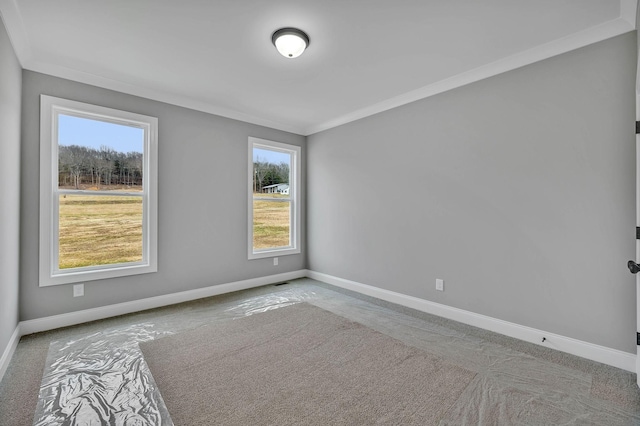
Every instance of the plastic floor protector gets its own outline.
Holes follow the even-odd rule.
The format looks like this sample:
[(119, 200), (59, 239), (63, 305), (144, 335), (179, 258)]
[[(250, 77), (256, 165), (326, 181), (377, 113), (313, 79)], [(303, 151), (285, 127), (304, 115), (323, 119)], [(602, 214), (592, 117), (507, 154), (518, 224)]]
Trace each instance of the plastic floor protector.
[(536, 357), (437, 323), (314, 284), (313, 280), (301, 279), (284, 286), (272, 287), (272, 292), (246, 290), (241, 300), (205, 302), (165, 311), (160, 310), (145, 321), (106, 329), (96, 333), (76, 336), (72, 339), (52, 342), (49, 349), (33, 425), (102, 425), (142, 426), (173, 425), (161, 395), (138, 347), (139, 343), (220, 321), (228, 321), (302, 302), (307, 302), (441, 357), (478, 374), (439, 423), (445, 425), (486, 424), (534, 424), (619, 425), (640, 424), (640, 406), (620, 404), (595, 397), (591, 393), (593, 379), (590, 374)]

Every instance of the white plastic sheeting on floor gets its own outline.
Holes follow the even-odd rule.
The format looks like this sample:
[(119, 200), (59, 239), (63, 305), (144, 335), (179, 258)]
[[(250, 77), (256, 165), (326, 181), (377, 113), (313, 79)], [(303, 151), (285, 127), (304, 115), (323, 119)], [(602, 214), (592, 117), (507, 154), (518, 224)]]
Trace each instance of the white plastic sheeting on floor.
[(219, 321), (227, 321), (302, 302), (307, 302), (362, 324), (477, 373), (458, 400), (447, 412), (440, 424), (452, 425), (469, 424), (549, 424), (612, 425), (640, 424), (640, 406), (596, 396), (592, 391), (593, 377), (588, 372), (543, 359), (462, 331), (457, 327), (447, 327), (447, 320), (431, 321), (426, 315), (410, 315), (401, 309), (393, 309), (317, 285), (313, 280), (301, 279), (286, 285), (245, 291), (240, 298), (212, 298), (175, 307), (157, 309), (140, 322), (133, 320), (126, 325), (109, 328), (100, 332), (51, 343), (45, 368), (34, 422), (35, 426), (103, 424), (133, 426), (173, 424), (158, 389), (137, 344)]

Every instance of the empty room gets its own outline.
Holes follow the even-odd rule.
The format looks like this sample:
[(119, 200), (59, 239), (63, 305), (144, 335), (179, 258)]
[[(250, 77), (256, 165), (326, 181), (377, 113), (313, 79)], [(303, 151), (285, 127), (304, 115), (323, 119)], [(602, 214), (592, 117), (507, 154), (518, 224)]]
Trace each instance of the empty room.
[(640, 259), (639, 164), (640, 105), (636, 0), (328, 1), (297, 0), (187, 1), (150, 0), (94, 2), (30, 0), (0, 0), (0, 426), (98, 425), (640, 425), (638, 276)]

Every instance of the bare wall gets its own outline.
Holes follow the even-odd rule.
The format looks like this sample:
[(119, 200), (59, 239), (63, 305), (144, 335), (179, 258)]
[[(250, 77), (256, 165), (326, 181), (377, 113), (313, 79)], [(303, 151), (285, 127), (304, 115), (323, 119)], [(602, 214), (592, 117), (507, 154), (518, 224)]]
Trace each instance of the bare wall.
[[(308, 238), (309, 266), (312, 270), (628, 352), (635, 352), (635, 281), (624, 264), (635, 256), (635, 105), (636, 33), (630, 33), (308, 137)], [(435, 291), (435, 278), (445, 279), (445, 292)]]
[[(78, 83), (24, 70), (23, 74), (22, 205), (22, 224), (20, 318), (25, 320), (220, 284), (297, 270), (306, 268), (305, 253), (280, 257), (279, 266), (273, 266), (272, 259), (247, 260), (247, 161), (248, 137), (253, 136), (303, 146), (303, 171), (306, 164), (305, 137)], [(38, 288), (39, 140), (39, 94), (44, 94), (159, 117), (159, 154), (158, 273), (85, 283), (85, 297), (72, 298), (72, 285), (66, 285)], [(302, 246), (305, 247), (304, 206)], [(301, 182), (305, 185), (304, 171)]]
[(20, 187), (20, 122), (21, 100), (21, 67), (17, 59), (1, 19), (0, 21), (0, 356), (5, 349), (18, 323), (19, 271), (19, 261)]

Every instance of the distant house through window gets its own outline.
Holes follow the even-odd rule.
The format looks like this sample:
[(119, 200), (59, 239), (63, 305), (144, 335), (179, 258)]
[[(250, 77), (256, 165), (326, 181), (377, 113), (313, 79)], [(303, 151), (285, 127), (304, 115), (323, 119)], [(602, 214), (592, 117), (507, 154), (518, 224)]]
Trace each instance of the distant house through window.
[(41, 144), (40, 285), (45, 286), (144, 273), (156, 271), (156, 206), (157, 118), (42, 95), (41, 100)]
[(262, 193), (273, 193), (289, 195), (289, 186), (288, 182), (283, 184), (275, 184), (262, 187)]
[(255, 138), (249, 138), (249, 230), (249, 259), (261, 258), (300, 253), (300, 219), (300, 207), (299, 203), (300, 191), (300, 147), (292, 145)]

